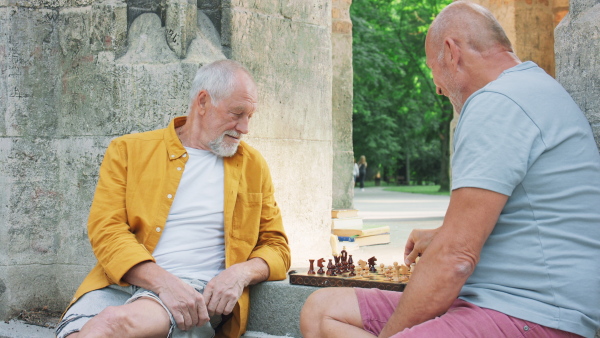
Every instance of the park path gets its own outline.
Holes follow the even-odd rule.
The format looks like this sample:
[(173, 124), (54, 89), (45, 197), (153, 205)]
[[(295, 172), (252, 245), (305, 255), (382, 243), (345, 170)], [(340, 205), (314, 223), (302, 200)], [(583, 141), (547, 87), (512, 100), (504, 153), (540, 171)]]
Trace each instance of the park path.
[(449, 196), (429, 195), (385, 191), (383, 187), (369, 187), (362, 191), (356, 187), (354, 198), (354, 207), (359, 210), (359, 216), (363, 218), (364, 224), (368, 226), (375, 225), (390, 225), (391, 243), (383, 245), (377, 245), (362, 247), (349, 253), (361, 259), (365, 259), (375, 255), (379, 263), (391, 264), (395, 261), (402, 262), (405, 244), (411, 231), (416, 228), (427, 229), (435, 228), (441, 225), (444, 216), (449, 203)]

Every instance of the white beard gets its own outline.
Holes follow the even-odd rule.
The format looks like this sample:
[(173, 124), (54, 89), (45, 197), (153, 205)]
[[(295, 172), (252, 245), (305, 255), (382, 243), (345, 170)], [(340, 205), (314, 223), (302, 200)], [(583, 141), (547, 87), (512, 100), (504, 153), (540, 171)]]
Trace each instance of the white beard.
[(230, 135), (236, 137), (240, 137), (241, 134), (233, 130), (229, 130), (220, 135), (218, 138), (209, 142), (209, 146), (212, 152), (216, 155), (220, 157), (229, 157), (233, 156), (236, 152), (239, 145), (239, 141), (234, 143), (226, 142), (224, 139), (226, 135)]

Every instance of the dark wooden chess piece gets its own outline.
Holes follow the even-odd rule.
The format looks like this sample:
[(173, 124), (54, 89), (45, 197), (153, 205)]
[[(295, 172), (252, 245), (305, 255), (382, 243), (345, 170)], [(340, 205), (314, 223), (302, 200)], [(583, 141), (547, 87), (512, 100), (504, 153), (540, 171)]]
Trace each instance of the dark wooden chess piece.
[(341, 263), (340, 258), (342, 258), (338, 255), (334, 255), (334, 259), (335, 263), (334, 267), (335, 269), (336, 275), (338, 274), (342, 274)]
[(375, 263), (377, 260), (375, 256), (372, 257), (368, 259), (369, 271), (375, 273), (377, 272), (377, 269), (375, 267), (376, 263)]
[(355, 265), (353, 264), (353, 260), (352, 255), (349, 255), (348, 261), (347, 264), (348, 264), (347, 266), (349, 273), (350, 271), (349, 276), (354, 276), (356, 275), (354, 271), (355, 271)]
[(342, 263), (343, 263), (347, 262), (348, 254), (344, 245), (343, 248), (341, 252), (340, 251), (340, 255)]
[(336, 276), (335, 271), (335, 266), (332, 262), (332, 259), (329, 259), (329, 264), (328, 262), (326, 274), (328, 276)]
[(316, 260), (312, 259), (309, 259), (310, 266), (308, 271), (307, 274), (311, 275), (316, 274), (314, 270), (314, 261)]
[(317, 272), (317, 274), (321, 275), (325, 273), (324, 269), (324, 264), (323, 264), (325, 260), (323, 259), (325, 258), (321, 258), (317, 261), (317, 265), (319, 268)]
[(348, 266), (347, 262), (348, 254), (346, 250), (345, 245), (340, 253), (341, 267), (341, 273), (345, 273), (348, 272)]

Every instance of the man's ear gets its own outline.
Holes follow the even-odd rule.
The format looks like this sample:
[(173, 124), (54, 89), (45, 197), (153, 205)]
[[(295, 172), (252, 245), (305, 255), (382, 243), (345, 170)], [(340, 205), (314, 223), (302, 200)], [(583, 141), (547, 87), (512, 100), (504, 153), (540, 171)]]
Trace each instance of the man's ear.
[(207, 91), (205, 90), (201, 90), (197, 95), (194, 100), (192, 106), (192, 111), (196, 111), (199, 115), (203, 116), (206, 112), (206, 105), (210, 97)]
[(461, 57), (462, 57), (460, 48), (456, 42), (453, 38), (448, 37), (444, 41), (444, 45), (446, 60), (447, 64), (451, 66), (454, 70), (457, 70)]

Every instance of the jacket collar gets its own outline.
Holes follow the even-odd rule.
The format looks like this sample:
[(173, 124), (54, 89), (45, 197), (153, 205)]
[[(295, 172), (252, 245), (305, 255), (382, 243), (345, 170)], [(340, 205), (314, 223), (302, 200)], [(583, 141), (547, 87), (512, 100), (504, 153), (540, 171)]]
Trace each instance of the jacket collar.
[(179, 158), (187, 152), (178, 137), (175, 129), (185, 124), (187, 119), (186, 115), (181, 117), (177, 117), (172, 120), (169, 125), (166, 129), (164, 135), (164, 139), (167, 149), (169, 160), (174, 160)]

